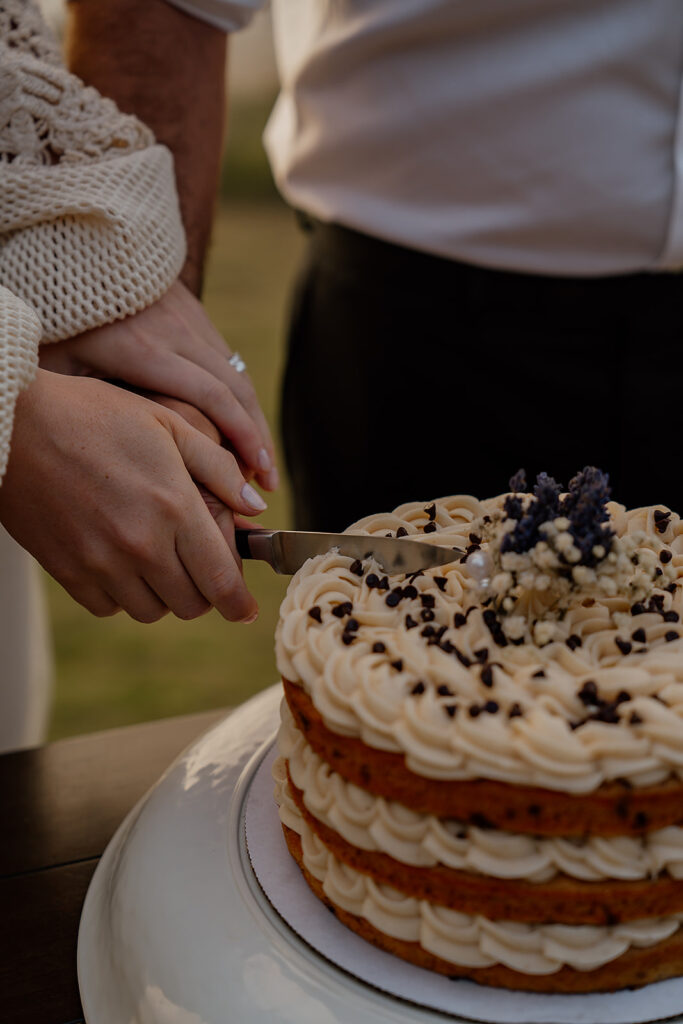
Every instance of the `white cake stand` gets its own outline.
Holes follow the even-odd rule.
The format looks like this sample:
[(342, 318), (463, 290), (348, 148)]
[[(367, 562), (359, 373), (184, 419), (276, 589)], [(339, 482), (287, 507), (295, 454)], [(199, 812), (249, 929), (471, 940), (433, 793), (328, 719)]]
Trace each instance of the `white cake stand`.
[[(466, 982), (450, 983), (448, 1012), (439, 1012), (410, 1000), (431, 975), (372, 948), (338, 924), (309, 892), (293, 863), (282, 857), (284, 875), (264, 880), (277, 906), (291, 905), (293, 915), (304, 903), (319, 927), (341, 929), (339, 945), (358, 957), (360, 980), (319, 954), (290, 927), (265, 896), (252, 867), (245, 837), (245, 818), (250, 789), (265, 786), (265, 771), (258, 772), (277, 726), (281, 687), (273, 687), (245, 704), (186, 751), (124, 821), (105, 852), (93, 878), (83, 909), (78, 946), (78, 975), (87, 1024), (400, 1024), (432, 1024), (476, 1020), (565, 1022), (640, 1021), (672, 1016), (683, 1008), (683, 989), (677, 982), (651, 986), (639, 993), (620, 993), (613, 997), (533, 997), (490, 990)], [(254, 823), (251, 834), (281, 842), (278, 823), (252, 798), (249, 811)], [(402, 980), (402, 987), (384, 983), (384, 964)], [(263, 878), (267, 857), (253, 856)], [(600, 1014), (591, 1009), (596, 998), (604, 1001)]]

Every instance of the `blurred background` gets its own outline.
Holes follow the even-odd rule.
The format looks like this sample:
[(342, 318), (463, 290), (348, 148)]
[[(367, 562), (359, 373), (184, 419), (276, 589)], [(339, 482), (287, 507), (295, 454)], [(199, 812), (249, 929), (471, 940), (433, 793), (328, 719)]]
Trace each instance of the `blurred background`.
[[(262, 563), (245, 565), (247, 581), (260, 606), (259, 620), (250, 626), (226, 623), (215, 611), (189, 624), (169, 616), (154, 625), (140, 625), (121, 615), (102, 620), (90, 616), (46, 575), (57, 673), (49, 739), (238, 703), (277, 680), (273, 650), (274, 629), (287, 582)], [(207, 269), (204, 300), (210, 316), (233, 350), (242, 353), (276, 438), (278, 391), (283, 355), (283, 328), (289, 293), (301, 241), (292, 215), (275, 192), (260, 138), (276, 94), (277, 82), (268, 12), (257, 15), (251, 27), (231, 38), (229, 69), (230, 115), (214, 233)], [(288, 526), (289, 504), (285, 480), (279, 494), (266, 496), (270, 507), (258, 520), (264, 525)], [(60, 31), (63, 0), (46, 0), (42, 5), (51, 23)]]

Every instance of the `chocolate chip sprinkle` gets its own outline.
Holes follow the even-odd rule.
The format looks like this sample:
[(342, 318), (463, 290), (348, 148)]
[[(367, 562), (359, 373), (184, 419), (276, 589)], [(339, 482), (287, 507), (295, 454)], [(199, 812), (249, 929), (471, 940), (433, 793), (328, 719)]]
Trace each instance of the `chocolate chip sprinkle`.
[(358, 576), (363, 576), (364, 571), (362, 562), (358, 559), (355, 559), (349, 568), (350, 572)]
[(434, 577), (434, 581), (437, 586), (441, 592), (445, 591), (447, 584), (447, 577)]
[(493, 671), (492, 666), (486, 665), (482, 667), (480, 676), (482, 684), (490, 689), (493, 685)]
[(630, 607), (631, 615), (634, 616), (644, 614), (646, 610), (645, 605), (641, 602), (637, 602)]
[(426, 625), (421, 631), (420, 635), (428, 639), (434, 636), (436, 632), (436, 628), (431, 625)]
[(332, 614), (338, 618), (342, 618), (351, 614), (353, 607), (352, 602), (348, 601), (347, 602), (343, 602), (332, 608)]
[(624, 640), (618, 637), (615, 638), (615, 643), (621, 653), (625, 656), (631, 653), (632, 649), (632, 645), (630, 641)]
[(437, 531), (437, 527), (435, 522), (429, 522), (424, 526), (423, 531), (425, 534), (429, 534)]
[(481, 707), (477, 704), (472, 704), (468, 709), (468, 713), (470, 717), (474, 718), (478, 717), (481, 713)]
[(403, 670), (403, 659), (396, 659), (390, 663), (393, 668), (400, 672)]
[(418, 680), (411, 689), (410, 692), (413, 695), (419, 695), (425, 692), (426, 688), (424, 682)]
[(447, 704), (443, 706), (445, 711), (451, 718), (455, 716), (457, 712), (458, 706), (457, 704)]
[(576, 634), (572, 634), (566, 639), (565, 643), (572, 651), (582, 646), (582, 640), (580, 636)]
[(447, 684), (440, 684), (437, 688), (437, 694), (440, 696), (453, 696), (453, 692)]
[(403, 537), (408, 535), (408, 531), (404, 526), (400, 526), (397, 530), (396, 533), (396, 537), (399, 538)]
[(385, 601), (386, 605), (390, 607), (396, 607), (400, 602), (403, 596), (401, 588), (395, 588), (386, 596)]
[(460, 663), (466, 668), (470, 668), (472, 663), (469, 658), (454, 645), (454, 649), (453, 653)]
[(665, 637), (665, 641), (670, 642), (678, 639), (679, 635), (677, 631), (670, 630), (666, 632)]
[(643, 720), (642, 716), (636, 711), (632, 711), (628, 721), (632, 725), (642, 724)]
[(435, 520), (436, 516), (436, 504), (432, 502), (432, 504), (424, 508), (424, 511), (427, 515), (430, 521), (431, 522)]
[(544, 670), (540, 669), (533, 673), (532, 678), (546, 678), (546, 674)]
[(586, 706), (597, 705), (599, 700), (596, 682), (592, 680), (586, 680), (582, 686), (577, 695), (580, 701)]
[(679, 616), (677, 612), (672, 610), (662, 613), (662, 617), (665, 622), (679, 622)]
[(404, 622), (406, 630), (409, 630), (418, 626), (418, 622), (409, 614), (405, 618)]
[(523, 712), (521, 707), (519, 703), (515, 702), (511, 706), (508, 712), (508, 717), (510, 719), (523, 716)]
[(346, 633), (346, 632), (342, 634), (341, 639), (343, 643), (348, 646), (352, 644), (356, 638), (355, 634), (351, 633)]
[(308, 610), (308, 614), (311, 618), (319, 623), (323, 622), (322, 621), (322, 614), (321, 610), (319, 606), (313, 606)]
[(408, 599), (413, 599), (417, 597), (418, 593), (417, 588), (413, 584), (409, 584), (403, 588), (402, 594), (403, 598)]
[(372, 650), (373, 653), (382, 653), (386, 652), (386, 645), (381, 641), (377, 641), (373, 643)]
[(435, 598), (433, 594), (425, 593), (420, 593), (420, 599), (421, 603), (424, 608), (434, 608), (435, 604)]
[(660, 561), (664, 564), (668, 564), (672, 560), (673, 556), (672, 552), (668, 549), (662, 549), (659, 553), (659, 557)]
[(369, 589), (373, 589), (379, 587), (379, 576), (375, 573), (369, 573), (365, 579), (366, 584)]
[(353, 618), (349, 618), (346, 623), (344, 628), (346, 632), (356, 632), (359, 628), (359, 623), (357, 619)]
[(474, 656), (477, 661), (481, 664), (485, 664), (487, 662), (489, 653), (488, 648), (481, 648), (474, 652)]
[(435, 614), (433, 610), (429, 608), (425, 608), (421, 611), (420, 616), (423, 622), (433, 621), (435, 617)]
[(631, 638), (634, 642), (641, 643), (646, 643), (646, 634), (644, 629), (641, 627), (632, 632)]
[(460, 628), (466, 624), (467, 619), (465, 615), (459, 612), (456, 612), (454, 618), (454, 624), (455, 628)]
[(493, 714), (497, 713), (499, 709), (499, 705), (497, 701), (493, 700), (488, 700), (484, 705), (483, 710), (488, 713)]

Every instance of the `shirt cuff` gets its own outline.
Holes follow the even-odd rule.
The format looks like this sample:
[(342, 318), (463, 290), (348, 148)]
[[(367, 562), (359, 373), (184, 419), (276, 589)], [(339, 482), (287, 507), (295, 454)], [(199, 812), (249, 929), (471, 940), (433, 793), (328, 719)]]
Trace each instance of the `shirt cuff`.
[(171, 5), (225, 32), (233, 32), (245, 27), (250, 22), (257, 10), (265, 6), (266, 0), (165, 0)]

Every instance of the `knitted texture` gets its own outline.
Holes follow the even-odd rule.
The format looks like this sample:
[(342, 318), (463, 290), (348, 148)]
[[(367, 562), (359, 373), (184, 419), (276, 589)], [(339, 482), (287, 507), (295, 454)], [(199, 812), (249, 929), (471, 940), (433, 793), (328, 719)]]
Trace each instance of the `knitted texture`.
[(0, 282), (31, 305), (41, 318), (45, 341), (59, 340), (139, 311), (159, 299), (179, 273), (185, 258), (185, 243), (169, 151), (153, 143), (151, 132), (134, 117), (121, 114), (115, 106), (57, 64), (55, 45), (34, 4), (26, 0), (0, 0)]
[(36, 314), (19, 299), (0, 286), (0, 482), (3, 477), (7, 466), (15, 403), (18, 395), (32, 380), (38, 365), (38, 347), (41, 334), (41, 327)]

